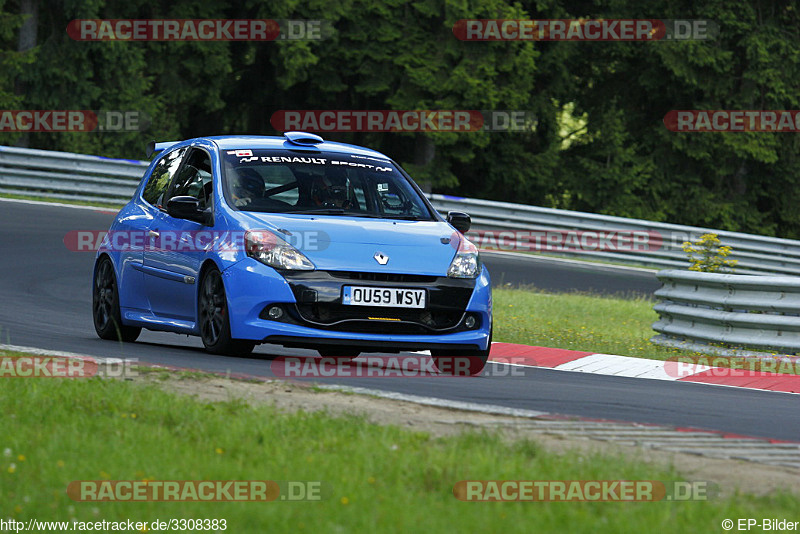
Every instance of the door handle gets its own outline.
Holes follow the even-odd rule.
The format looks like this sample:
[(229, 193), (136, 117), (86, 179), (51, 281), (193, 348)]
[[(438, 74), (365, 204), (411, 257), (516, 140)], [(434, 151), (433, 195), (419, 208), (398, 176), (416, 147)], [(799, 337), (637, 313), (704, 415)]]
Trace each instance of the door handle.
[(148, 232), (148, 237), (153, 238), (158, 238), (160, 235), (160, 233), (156, 231), (150, 230)]

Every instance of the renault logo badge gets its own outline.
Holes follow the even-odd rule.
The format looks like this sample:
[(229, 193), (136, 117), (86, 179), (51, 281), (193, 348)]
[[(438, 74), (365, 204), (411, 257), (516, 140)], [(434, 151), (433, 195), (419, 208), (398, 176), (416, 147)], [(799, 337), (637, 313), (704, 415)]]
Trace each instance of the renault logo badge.
[(373, 256), (376, 261), (381, 265), (385, 265), (389, 262), (389, 257), (381, 252), (376, 252), (374, 256)]

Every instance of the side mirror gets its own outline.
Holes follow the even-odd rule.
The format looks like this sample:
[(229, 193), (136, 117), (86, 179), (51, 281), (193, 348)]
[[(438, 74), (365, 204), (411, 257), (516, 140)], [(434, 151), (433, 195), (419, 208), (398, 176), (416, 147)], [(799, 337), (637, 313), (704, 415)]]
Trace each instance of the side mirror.
[(203, 224), (207, 224), (208, 217), (208, 213), (200, 208), (200, 201), (196, 198), (189, 196), (177, 196), (172, 198), (168, 201), (166, 210), (169, 215), (175, 218), (191, 220)]
[(450, 211), (447, 215), (447, 222), (453, 226), (457, 230), (462, 233), (466, 233), (470, 229), (471, 225), (471, 219), (469, 215), (465, 213), (461, 212)]

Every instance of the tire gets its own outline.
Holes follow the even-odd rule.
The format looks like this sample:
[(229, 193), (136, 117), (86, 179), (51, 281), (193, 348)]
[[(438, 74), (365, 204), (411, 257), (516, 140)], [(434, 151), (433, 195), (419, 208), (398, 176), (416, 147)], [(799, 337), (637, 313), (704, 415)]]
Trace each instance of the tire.
[(358, 357), (360, 353), (345, 347), (330, 347), (326, 348), (320, 348), (318, 351), (322, 357), (331, 358), (335, 358), (339, 362), (346, 362), (354, 359)]
[(486, 350), (449, 350), (445, 349), (431, 350), (432, 358), (438, 370), (443, 373), (454, 374), (460, 376), (476, 376), (482, 372), (488, 360), (491, 348), (493, 328), (490, 328), (489, 338)]
[(119, 294), (112, 261), (104, 255), (96, 264), (93, 283), (92, 312), (94, 326), (97, 334), (101, 339), (128, 342), (134, 342), (141, 333), (141, 328), (123, 325), (121, 319), (121, 315), (119, 303)]
[(255, 342), (247, 340), (232, 339), (231, 334), (227, 300), (221, 273), (217, 268), (210, 268), (204, 274), (201, 280), (198, 298), (198, 322), (201, 338), (205, 348), (209, 353), (222, 355), (243, 356), (250, 354), (255, 346)]

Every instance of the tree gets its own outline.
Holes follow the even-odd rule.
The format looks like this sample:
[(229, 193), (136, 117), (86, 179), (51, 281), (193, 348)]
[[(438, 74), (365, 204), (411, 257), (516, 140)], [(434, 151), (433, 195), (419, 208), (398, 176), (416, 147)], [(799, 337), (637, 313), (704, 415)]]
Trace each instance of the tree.
[[(573, 68), (582, 73), (580, 89), (574, 96), (577, 109), (588, 116), (587, 133), (563, 153), (569, 186), (569, 206), (579, 209), (672, 222), (795, 237), (800, 236), (800, 220), (794, 207), (799, 200), (800, 168), (796, 165), (798, 142), (797, 135), (773, 133), (675, 133), (667, 130), (661, 120), (668, 111), (686, 109), (797, 109), (800, 102), (800, 66), (800, 22), (794, 6), (781, 2), (714, 1), (701, 5), (690, 2), (664, 4), (662, 18), (710, 19), (721, 25), (720, 35), (715, 40), (638, 43), (582, 43), (584, 53), (573, 58)], [(580, 6), (596, 18), (650, 18), (643, 5), (626, 0), (615, 0), (592, 6)]]
[[(20, 42), (19, 36), (20, 28), (26, 24), (27, 15), (17, 12), (13, 12), (7, 2), (0, 0), (0, 71), (5, 75), (0, 77), (0, 109), (12, 110), (24, 108), (24, 96), (20, 92), (16, 81), (21, 72), (35, 61), (36, 51), (30, 48), (27, 41)], [(0, 132), (0, 144), (14, 144), (20, 137), (19, 133)]]

